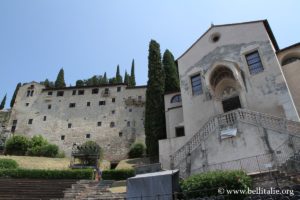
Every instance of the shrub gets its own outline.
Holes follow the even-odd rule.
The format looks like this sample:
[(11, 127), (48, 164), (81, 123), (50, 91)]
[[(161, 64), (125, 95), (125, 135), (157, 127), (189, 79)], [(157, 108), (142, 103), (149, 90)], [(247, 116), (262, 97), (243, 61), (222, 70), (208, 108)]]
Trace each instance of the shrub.
[(58, 150), (59, 150), (57, 145), (52, 144), (48, 144), (43, 146), (42, 145), (40, 154), (41, 156), (50, 157), (54, 157), (58, 154)]
[[(193, 198), (209, 196), (218, 195), (218, 188), (221, 187), (225, 189), (246, 189), (251, 186), (251, 179), (245, 172), (241, 171), (216, 171), (214, 172), (210, 172), (193, 175), (181, 182), (181, 187), (183, 191), (187, 198)], [(243, 199), (243, 196), (235, 194), (225, 199)]]
[(105, 180), (126, 180), (128, 178), (135, 176), (135, 172), (134, 169), (122, 169), (118, 170), (114, 169), (115, 170), (106, 170), (102, 172), (102, 178)]
[(68, 170), (52, 170), (32, 169), (0, 169), (0, 177), (3, 178), (20, 178), (41, 179), (92, 179), (93, 174), (93, 170), (89, 169)]
[(4, 154), (13, 155), (25, 155), (26, 151), (30, 144), (30, 140), (26, 137), (21, 135), (15, 135), (7, 140), (5, 144), (5, 149)]
[(0, 169), (16, 169), (18, 167), (18, 163), (14, 160), (10, 159), (0, 159)]
[(129, 152), (128, 154), (129, 158), (139, 158), (143, 156), (145, 152), (145, 145), (142, 143), (134, 143), (131, 147)]
[(94, 165), (95, 166), (97, 165), (96, 160), (95, 158), (102, 159), (103, 155), (103, 152), (101, 148), (96, 142), (92, 141), (88, 141), (82, 144), (82, 145), (78, 147), (78, 151), (77, 154), (81, 155), (80, 160), (83, 164), (90, 166)]

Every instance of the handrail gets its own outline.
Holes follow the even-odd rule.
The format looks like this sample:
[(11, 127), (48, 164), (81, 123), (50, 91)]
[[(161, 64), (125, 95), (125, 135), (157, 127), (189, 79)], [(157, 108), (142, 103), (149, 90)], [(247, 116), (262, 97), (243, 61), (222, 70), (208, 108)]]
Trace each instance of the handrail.
[(201, 141), (205, 140), (207, 136), (217, 128), (221, 130), (225, 127), (236, 125), (237, 122), (239, 121), (250, 124), (259, 125), (265, 128), (275, 129), (275, 130), (283, 132), (296, 137), (300, 137), (300, 123), (275, 116), (267, 114), (249, 110), (243, 109), (238, 109), (233, 111), (222, 114), (219, 114), (210, 118), (201, 128), (195, 135), (190, 138), (190, 140), (185, 143), (181, 148), (176, 151), (170, 156), (171, 164), (171, 168), (175, 168), (191, 153), (198, 147), (201, 145)]

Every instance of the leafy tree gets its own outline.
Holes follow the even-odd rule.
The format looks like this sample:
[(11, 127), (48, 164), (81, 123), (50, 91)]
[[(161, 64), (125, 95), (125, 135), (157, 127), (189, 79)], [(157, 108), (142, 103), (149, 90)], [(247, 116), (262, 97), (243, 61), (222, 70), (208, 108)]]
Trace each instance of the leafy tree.
[(6, 140), (5, 146), (5, 150), (4, 153), (10, 155), (25, 155), (26, 151), (30, 144), (30, 140), (26, 137), (22, 135), (16, 135)]
[(64, 78), (64, 72), (63, 68), (61, 68), (58, 74), (57, 78), (55, 82), (55, 87), (58, 88), (62, 88), (66, 86)]
[(110, 78), (108, 82), (110, 83), (108, 84), (116, 84), (117, 82), (115, 77), (111, 78)]
[(15, 102), (16, 96), (18, 92), (18, 91), (22, 84), (20, 83), (18, 83), (14, 92), (10, 103), (10, 107), (12, 108)]
[(165, 85), (164, 71), (162, 66), (160, 48), (159, 44), (155, 41), (151, 40), (149, 47), (148, 66), (148, 80), (146, 94), (145, 122), (145, 130), (146, 140), (147, 154), (150, 156), (158, 156), (159, 150), (158, 144), (158, 140), (165, 138), (165, 126), (164, 103), (164, 83)]
[(82, 80), (77, 80), (76, 83), (77, 88), (79, 86), (84, 86), (84, 81)]
[(130, 78), (126, 70), (125, 69), (124, 82), (124, 83), (128, 85), (129, 84), (129, 80)]
[(103, 76), (103, 82), (102, 80), (103, 84), (108, 84), (108, 79), (107, 78), (106, 71)]
[(174, 59), (174, 57), (171, 52), (167, 49), (164, 53), (163, 58), (163, 63), (165, 74), (165, 92), (172, 92), (179, 91), (179, 81), (176, 66)]
[(6, 96), (8, 95), (5, 95), (1, 102), (0, 106), (0, 110), (4, 109), (6, 101)]
[(123, 82), (122, 77), (120, 74), (119, 64), (117, 67), (116, 75), (115, 80), (116, 78), (116, 83), (122, 83)]
[(132, 61), (131, 72), (129, 80), (129, 86), (136, 86), (135, 75), (135, 71), (134, 73), (135, 68), (134, 59)]

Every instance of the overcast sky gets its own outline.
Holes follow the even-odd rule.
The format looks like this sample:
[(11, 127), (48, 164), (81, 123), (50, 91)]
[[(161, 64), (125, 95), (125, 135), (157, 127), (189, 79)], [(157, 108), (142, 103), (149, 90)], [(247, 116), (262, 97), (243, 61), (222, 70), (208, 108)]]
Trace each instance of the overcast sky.
[(115, 75), (116, 67), (119, 63), (123, 77), (126, 68), (130, 72), (131, 62), (134, 57), (136, 66), (136, 80), (138, 85), (143, 85), (147, 83), (147, 61), (149, 40), (154, 39), (160, 43), (162, 54), (167, 47), (177, 58), (210, 27), (211, 23), (216, 24), (232, 23), (264, 19), (268, 20), (278, 43), (281, 48), (300, 42), (300, 1), (296, 0), (275, 1), (271, 0), (254, 0), (250, 1), (234, 0), (212, 0), (206, 1), (192, 0), (84, 0), (0, 0), (0, 101), (7, 92), (8, 97), (6, 107), (8, 106), (17, 82), (43, 81), (47, 78), (54, 81), (60, 68), (65, 68), (65, 78), (67, 85), (74, 85), (77, 79), (84, 79), (107, 72), (109, 78)]

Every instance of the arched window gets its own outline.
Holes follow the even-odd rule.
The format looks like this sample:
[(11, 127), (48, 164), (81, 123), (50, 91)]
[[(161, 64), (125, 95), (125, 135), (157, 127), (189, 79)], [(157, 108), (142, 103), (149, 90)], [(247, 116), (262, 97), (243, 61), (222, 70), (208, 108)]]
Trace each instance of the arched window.
[(282, 66), (289, 64), (297, 60), (300, 60), (300, 57), (294, 56), (286, 58), (285, 58), (282, 63)]
[(170, 102), (173, 103), (177, 103), (181, 102), (181, 95), (179, 94), (177, 95), (176, 95), (172, 97)]

